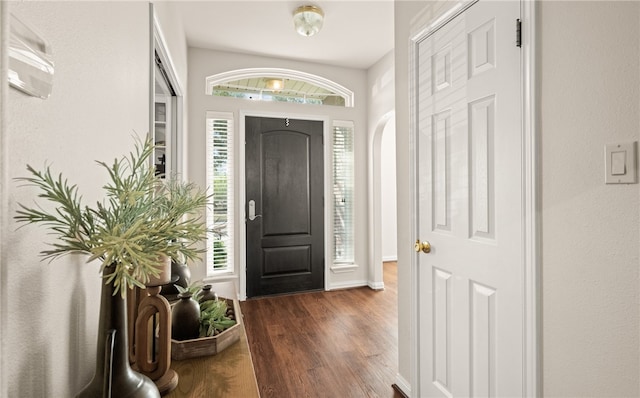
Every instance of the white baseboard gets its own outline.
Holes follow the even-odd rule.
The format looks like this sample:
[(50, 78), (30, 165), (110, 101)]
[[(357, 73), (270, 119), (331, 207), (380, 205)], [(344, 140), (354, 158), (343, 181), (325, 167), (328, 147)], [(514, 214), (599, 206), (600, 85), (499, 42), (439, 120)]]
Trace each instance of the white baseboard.
[(398, 388), (408, 397), (412, 398), (410, 383), (407, 382), (400, 374), (396, 374), (395, 383)]
[(383, 262), (393, 262), (397, 261), (397, 255), (395, 256), (383, 256), (382, 259)]
[(367, 284), (371, 289), (376, 290), (384, 290), (384, 282), (375, 282), (369, 281)]

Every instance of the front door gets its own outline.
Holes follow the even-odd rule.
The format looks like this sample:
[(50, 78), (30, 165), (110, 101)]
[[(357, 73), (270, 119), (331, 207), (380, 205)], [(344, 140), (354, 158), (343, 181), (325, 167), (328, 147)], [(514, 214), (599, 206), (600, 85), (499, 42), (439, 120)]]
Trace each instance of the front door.
[(282, 118), (246, 117), (246, 188), (247, 296), (251, 297), (323, 289), (324, 285), (324, 201), (323, 122)]
[[(414, 65), (416, 73), (414, 94), (417, 150), (416, 162), (417, 252), (419, 334), (420, 397), (516, 397), (523, 395), (524, 351), (524, 290), (522, 114), (521, 109), (520, 50), (516, 44), (516, 27), (520, 5), (517, 1), (487, 1), (481, 0), (437, 30), (415, 41)], [(431, 243), (431, 251), (424, 254), (422, 241)]]

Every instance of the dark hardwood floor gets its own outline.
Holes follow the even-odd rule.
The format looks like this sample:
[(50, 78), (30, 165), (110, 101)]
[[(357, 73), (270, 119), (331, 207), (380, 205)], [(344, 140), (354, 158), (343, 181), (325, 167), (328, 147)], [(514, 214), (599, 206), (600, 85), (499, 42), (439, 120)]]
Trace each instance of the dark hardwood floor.
[(316, 292), (247, 300), (241, 303), (247, 336), (260, 392), (262, 398), (342, 397), (388, 397), (399, 398), (403, 396), (392, 389), (397, 369), (397, 263), (385, 263), (384, 268), (385, 291), (373, 291), (367, 287), (326, 292)]

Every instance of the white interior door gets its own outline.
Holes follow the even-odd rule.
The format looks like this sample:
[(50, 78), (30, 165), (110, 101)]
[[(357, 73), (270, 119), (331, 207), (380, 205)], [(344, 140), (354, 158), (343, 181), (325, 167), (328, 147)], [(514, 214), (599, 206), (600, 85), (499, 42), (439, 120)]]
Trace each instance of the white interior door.
[(516, 44), (516, 23), (521, 8), (518, 1), (492, 2), (481, 0), (434, 32), (416, 40), (414, 50), (416, 130), (417, 238), (431, 243), (431, 253), (417, 253), (419, 334), (419, 396), (424, 397), (514, 397), (523, 395), (524, 343), (522, 137), (520, 51)]

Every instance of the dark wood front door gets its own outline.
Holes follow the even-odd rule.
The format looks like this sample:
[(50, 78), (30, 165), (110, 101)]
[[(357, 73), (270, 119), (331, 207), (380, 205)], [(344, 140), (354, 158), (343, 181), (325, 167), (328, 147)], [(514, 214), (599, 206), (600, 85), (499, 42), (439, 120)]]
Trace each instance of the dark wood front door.
[(323, 146), (323, 122), (280, 118), (246, 117), (246, 188), (247, 296), (251, 297), (322, 289), (324, 285), (324, 225), (323, 196), (324, 181)]

